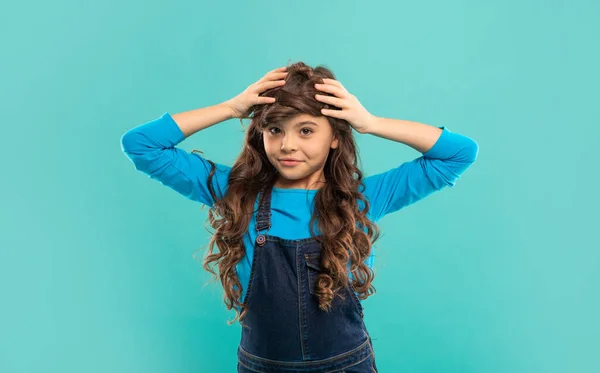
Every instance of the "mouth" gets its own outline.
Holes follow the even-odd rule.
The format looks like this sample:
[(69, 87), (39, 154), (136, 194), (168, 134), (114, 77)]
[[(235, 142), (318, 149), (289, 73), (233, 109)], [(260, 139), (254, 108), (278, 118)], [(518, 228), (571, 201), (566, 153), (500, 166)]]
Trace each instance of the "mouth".
[(295, 166), (301, 163), (302, 163), (302, 161), (289, 159), (280, 159), (279, 162), (284, 166)]

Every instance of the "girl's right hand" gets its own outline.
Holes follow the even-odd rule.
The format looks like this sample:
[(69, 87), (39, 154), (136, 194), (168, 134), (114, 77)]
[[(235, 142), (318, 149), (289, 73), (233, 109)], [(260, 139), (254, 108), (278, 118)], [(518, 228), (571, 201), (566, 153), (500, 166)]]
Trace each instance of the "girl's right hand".
[(252, 106), (260, 104), (268, 104), (276, 102), (275, 98), (269, 97), (261, 97), (258, 95), (269, 89), (285, 85), (285, 77), (287, 76), (286, 67), (281, 67), (268, 72), (266, 75), (256, 82), (247, 87), (244, 91), (235, 97), (225, 102), (231, 109), (234, 118), (238, 118)]

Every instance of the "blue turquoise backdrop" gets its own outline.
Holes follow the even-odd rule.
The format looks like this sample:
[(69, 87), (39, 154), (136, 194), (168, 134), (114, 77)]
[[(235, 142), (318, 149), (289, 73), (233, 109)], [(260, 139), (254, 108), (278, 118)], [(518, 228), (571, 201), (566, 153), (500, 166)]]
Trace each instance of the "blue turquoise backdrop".
[[(225, 310), (217, 283), (202, 287), (210, 278), (193, 256), (207, 244), (206, 210), (138, 172), (120, 150), (121, 134), (166, 112), (175, 113), (228, 100), (271, 69), (299, 60), (331, 68), (343, 84), (374, 114), (446, 127), (474, 138), (480, 146), (479, 159), (454, 186), (381, 220), (382, 236), (376, 247), (377, 294), (364, 303), (380, 372), (592, 373), (600, 371), (600, 257), (598, 239), (598, 178), (599, 100), (598, 3), (590, 1), (226, 1), (57, 1), (14, 2), (2, 8), (0, 27), (3, 54), (0, 85), (2, 157), (0, 233), (0, 373), (41, 372), (132, 373), (234, 372), (240, 327), (225, 324), (234, 314)], [(181, 144), (186, 150), (199, 149), (216, 162), (232, 164), (244, 139), (239, 121), (231, 120), (198, 133)], [(367, 135), (357, 135), (366, 175), (384, 171), (420, 155), (404, 145)]]

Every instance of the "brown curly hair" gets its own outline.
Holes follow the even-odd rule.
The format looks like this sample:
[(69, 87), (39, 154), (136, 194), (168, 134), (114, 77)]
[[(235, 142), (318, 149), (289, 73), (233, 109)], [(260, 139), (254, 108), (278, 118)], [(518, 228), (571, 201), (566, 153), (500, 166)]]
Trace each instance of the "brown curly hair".
[[(336, 79), (334, 75), (327, 67), (319, 66), (313, 69), (301, 61), (287, 66), (288, 73), (285, 85), (262, 92), (261, 96), (276, 97), (276, 103), (265, 105), (254, 105), (239, 119), (251, 118), (251, 123), (246, 133), (244, 147), (231, 169), (228, 179), (228, 187), (222, 199), (218, 201), (211, 183), (215, 170), (215, 164), (209, 160), (212, 168), (208, 178), (208, 188), (215, 202), (208, 213), (208, 221), (213, 230), (203, 267), (217, 279), (213, 266), (218, 265), (218, 275), (224, 290), (224, 300), (228, 310), (236, 306), (236, 317), (227, 324), (233, 324), (238, 318), (242, 321), (247, 310), (246, 305), (240, 302), (242, 287), (235, 268), (245, 255), (243, 236), (247, 231), (257, 197), (263, 186), (273, 187), (278, 174), (266, 155), (262, 136), (269, 123), (278, 123), (300, 114), (321, 116), (321, 108), (337, 108), (315, 100), (315, 83), (323, 83), (322, 78)], [(350, 285), (363, 300), (377, 292), (372, 283), (375, 274), (363, 261), (370, 256), (372, 244), (379, 238), (379, 228), (365, 216), (369, 210), (369, 203), (359, 189), (362, 185), (363, 175), (357, 166), (358, 152), (351, 127), (346, 120), (326, 117), (339, 141), (338, 147), (330, 150), (323, 172), (327, 181), (316, 193), (313, 213), (310, 223), (310, 232), (322, 245), (321, 262), (322, 272), (318, 276), (315, 290), (321, 311), (329, 311), (334, 297), (340, 288), (349, 284), (347, 264), (351, 259), (351, 268), (354, 278)], [(321, 233), (316, 237), (313, 227), (315, 220)], [(359, 211), (358, 199), (364, 201), (364, 209)]]

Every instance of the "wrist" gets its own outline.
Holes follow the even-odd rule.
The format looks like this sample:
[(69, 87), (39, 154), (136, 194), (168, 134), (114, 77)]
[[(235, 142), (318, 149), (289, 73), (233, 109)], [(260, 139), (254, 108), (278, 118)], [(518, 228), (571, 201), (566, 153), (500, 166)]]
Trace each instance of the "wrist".
[(372, 134), (374, 133), (376, 128), (379, 123), (381, 118), (374, 115), (371, 115), (369, 120), (363, 131), (360, 132), (363, 134)]
[(238, 116), (234, 109), (232, 104), (230, 100), (229, 100), (222, 102), (220, 105), (224, 108), (225, 108), (227, 112), (228, 118), (229, 119), (237, 118)]

